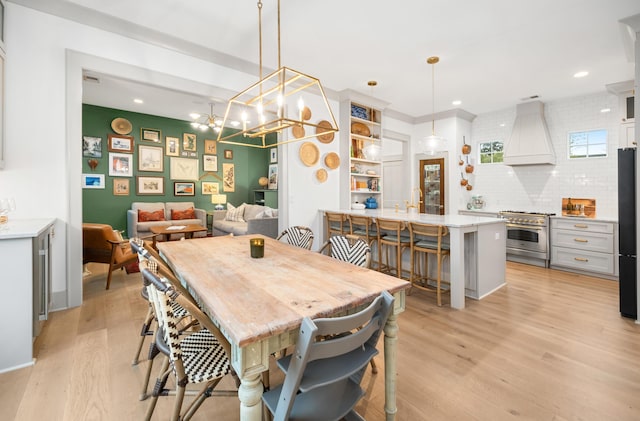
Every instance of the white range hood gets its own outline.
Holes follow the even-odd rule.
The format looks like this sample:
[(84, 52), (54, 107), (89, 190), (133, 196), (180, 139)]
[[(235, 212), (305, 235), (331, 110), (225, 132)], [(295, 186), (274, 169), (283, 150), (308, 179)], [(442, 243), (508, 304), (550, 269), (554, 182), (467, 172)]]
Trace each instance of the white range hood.
[(504, 152), (504, 164), (513, 166), (518, 165), (533, 165), (548, 164), (555, 165), (556, 159), (552, 144), (544, 117), (544, 104), (539, 101), (534, 101), (517, 105), (516, 117), (510, 138), (505, 145)]

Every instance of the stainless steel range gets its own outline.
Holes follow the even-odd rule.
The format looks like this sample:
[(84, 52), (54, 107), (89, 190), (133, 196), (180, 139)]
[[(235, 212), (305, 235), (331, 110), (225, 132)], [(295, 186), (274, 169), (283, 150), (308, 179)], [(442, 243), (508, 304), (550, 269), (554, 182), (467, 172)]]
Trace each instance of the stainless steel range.
[(549, 248), (549, 217), (556, 214), (537, 212), (505, 211), (499, 211), (500, 217), (507, 220), (506, 228), (507, 234), (506, 244), (507, 256), (507, 260), (530, 264), (545, 267), (549, 267), (550, 255)]

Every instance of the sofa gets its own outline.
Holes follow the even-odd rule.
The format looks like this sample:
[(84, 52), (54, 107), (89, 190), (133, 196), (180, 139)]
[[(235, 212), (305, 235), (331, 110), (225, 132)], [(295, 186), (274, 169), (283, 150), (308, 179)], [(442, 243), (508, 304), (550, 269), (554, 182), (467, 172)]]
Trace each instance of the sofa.
[[(213, 235), (215, 236), (232, 234), (237, 235), (260, 234), (273, 238), (278, 237), (278, 224), (277, 209), (272, 209), (266, 206), (250, 204), (243, 204), (236, 208), (227, 203), (228, 210), (217, 210), (213, 212)], [(230, 212), (235, 214), (236, 218), (229, 218)]]
[[(133, 202), (130, 210), (127, 211), (127, 225), (129, 238), (140, 237), (144, 238), (154, 234), (150, 231), (152, 226), (188, 225), (195, 224), (207, 227), (207, 214), (205, 210), (195, 208), (194, 202)], [(194, 237), (207, 237), (207, 232), (194, 233)]]

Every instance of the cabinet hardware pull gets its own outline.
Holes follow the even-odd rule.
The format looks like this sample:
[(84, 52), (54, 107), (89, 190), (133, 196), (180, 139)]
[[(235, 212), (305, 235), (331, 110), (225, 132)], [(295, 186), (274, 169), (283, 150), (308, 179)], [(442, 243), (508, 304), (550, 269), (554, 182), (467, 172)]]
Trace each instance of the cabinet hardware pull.
[(586, 224), (574, 224), (574, 227), (577, 228), (588, 228), (588, 225)]
[(586, 243), (589, 241), (586, 239), (574, 238), (574, 241), (579, 242)]
[(574, 259), (577, 261), (586, 262), (588, 262), (588, 259), (586, 258), (575, 257)]

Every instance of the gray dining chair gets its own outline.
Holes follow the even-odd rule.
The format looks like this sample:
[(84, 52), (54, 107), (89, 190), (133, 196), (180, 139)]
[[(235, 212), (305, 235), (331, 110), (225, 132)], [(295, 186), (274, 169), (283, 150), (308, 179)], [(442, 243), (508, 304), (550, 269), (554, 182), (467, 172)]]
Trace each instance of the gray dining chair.
[(263, 402), (273, 416), (275, 421), (297, 419), (325, 421), (346, 419), (351, 420), (364, 420), (353, 408), (365, 393), (360, 384), (367, 365), (373, 356), (377, 354), (376, 344), (392, 309), (394, 298), (386, 290), (361, 312), (346, 316), (312, 320), (307, 317), (303, 319), (299, 332), (298, 340), (294, 353), (277, 361), (278, 365), (285, 374), (284, 382), (263, 394)]

